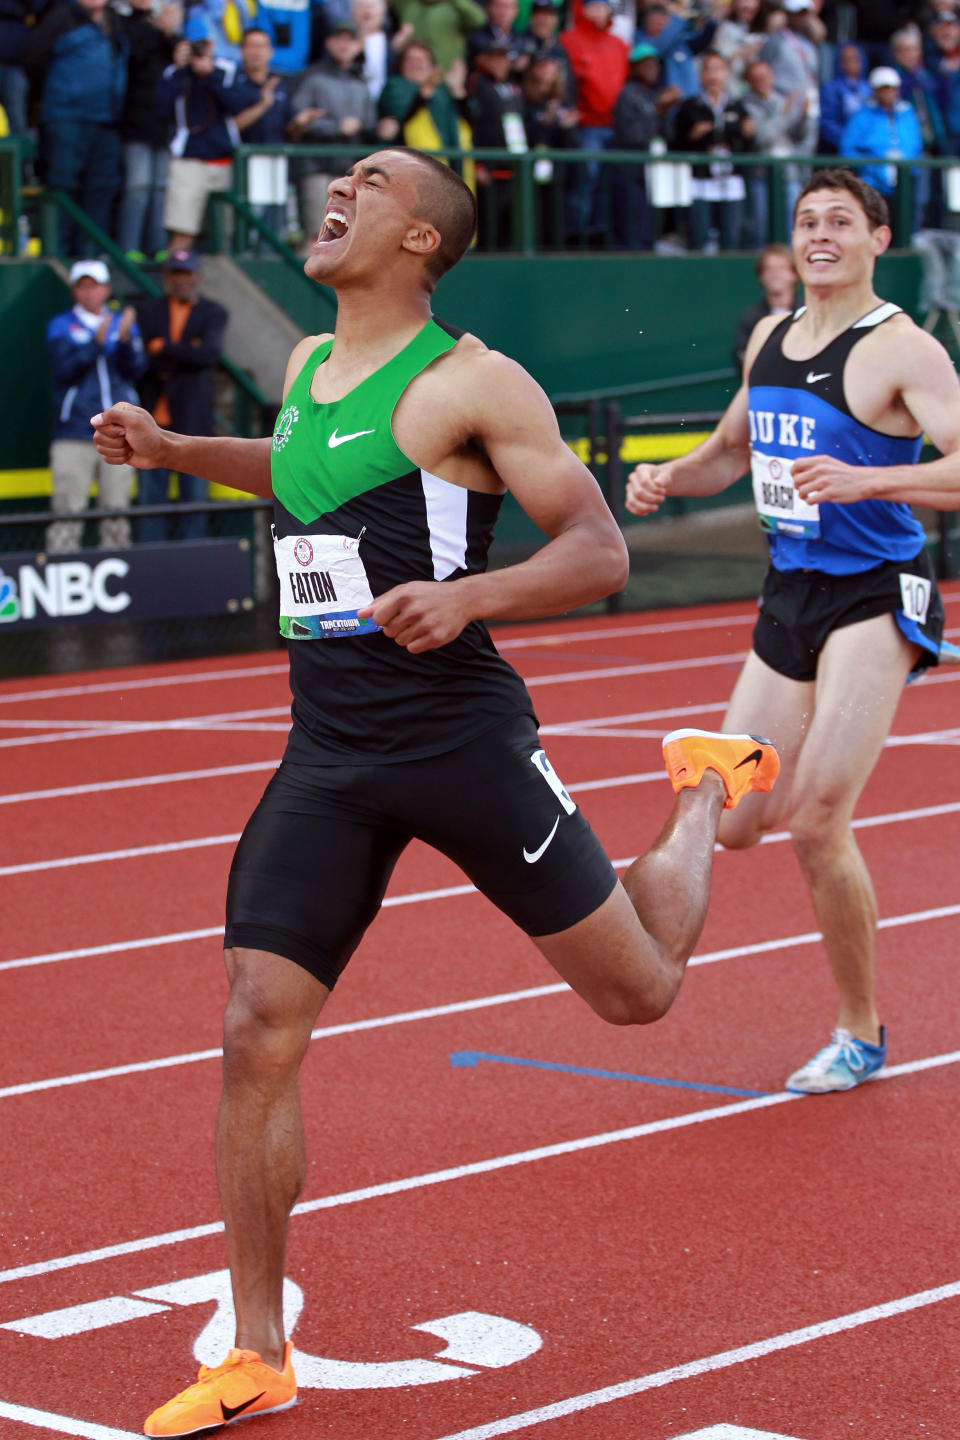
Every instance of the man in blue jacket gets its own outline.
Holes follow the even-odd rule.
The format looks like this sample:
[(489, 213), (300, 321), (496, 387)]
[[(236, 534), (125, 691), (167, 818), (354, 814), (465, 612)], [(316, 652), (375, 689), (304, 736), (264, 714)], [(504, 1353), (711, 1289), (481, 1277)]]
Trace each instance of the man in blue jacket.
[[(41, 161), (47, 186), (65, 191), (103, 231), (111, 232), (112, 208), (121, 173), (121, 152), (118, 125), (126, 90), (128, 45), (120, 29), (118, 15), (102, 0), (55, 0), (28, 38), (22, 62), (35, 85), (42, 88), (40, 119)], [(61, 240), (66, 254), (78, 254), (83, 249), (70, 221), (61, 216)]]
[[(873, 97), (864, 107), (851, 116), (843, 130), (841, 138), (841, 154), (850, 157), (875, 157), (879, 160), (912, 159), (923, 154), (923, 138), (921, 129), (914, 107), (900, 98), (900, 76), (897, 70), (888, 66), (874, 68), (868, 77)], [(885, 196), (892, 196), (897, 187), (898, 173), (896, 165), (880, 164), (864, 167), (858, 171), (861, 178)], [(910, 237), (898, 237), (902, 243), (908, 243)]]
[[(98, 481), (101, 508), (128, 507), (135, 473), (130, 466), (112, 467), (103, 461), (95, 447), (89, 418), (105, 406), (122, 400), (139, 403), (134, 383), (145, 367), (144, 351), (132, 306), (119, 312), (107, 307), (111, 289), (109, 269), (101, 260), (76, 261), (69, 274), (75, 306), (51, 319), (46, 330), (46, 346), (53, 379), (54, 429), (51, 449), (52, 509), (56, 515), (77, 515), (86, 509), (92, 482)], [(80, 549), (83, 521), (79, 520), (55, 520), (47, 529), (46, 548), (49, 554)], [(130, 544), (130, 524), (125, 517), (101, 520), (98, 537), (101, 548), (123, 548)]]

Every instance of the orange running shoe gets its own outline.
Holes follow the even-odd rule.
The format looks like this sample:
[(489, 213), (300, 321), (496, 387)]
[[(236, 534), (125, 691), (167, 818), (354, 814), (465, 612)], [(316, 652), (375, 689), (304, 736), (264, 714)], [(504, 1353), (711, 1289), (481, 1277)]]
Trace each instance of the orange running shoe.
[(233, 1348), (220, 1365), (213, 1369), (201, 1365), (197, 1382), (152, 1413), (145, 1422), (144, 1434), (157, 1437), (179, 1437), (219, 1428), (232, 1421), (288, 1408), (295, 1404), (297, 1391), (292, 1364), (293, 1344), (287, 1340), (284, 1350), (282, 1371), (278, 1372), (264, 1363), (257, 1352)]
[(742, 796), (751, 791), (770, 792), (780, 770), (779, 756), (772, 743), (763, 737), (751, 734), (728, 734), (692, 729), (677, 729), (664, 736), (662, 744), (665, 763), (674, 791), (678, 793), (682, 788), (698, 786), (707, 767), (717, 771), (723, 779), (727, 792), (724, 809), (734, 809)]

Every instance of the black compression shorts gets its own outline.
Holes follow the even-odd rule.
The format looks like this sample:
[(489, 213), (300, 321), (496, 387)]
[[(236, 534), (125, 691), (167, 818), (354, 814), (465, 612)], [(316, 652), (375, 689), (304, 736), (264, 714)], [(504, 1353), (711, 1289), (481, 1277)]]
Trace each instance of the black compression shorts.
[(260, 949), (289, 958), (332, 987), (378, 911), (396, 861), (412, 837), (425, 841), (455, 861), (477, 888), (532, 937), (558, 933), (587, 917), (611, 895), (616, 882), (615, 872), (599, 842), (548, 763), (532, 720), (520, 716), (447, 753), (421, 760), (364, 766), (318, 766), (283, 762), (268, 786), (238, 844), (229, 878), (225, 946)]
[(887, 562), (854, 575), (838, 576), (815, 570), (781, 572), (772, 567), (767, 574), (760, 600), (760, 614), (753, 634), (753, 649), (764, 662), (780, 674), (797, 681), (812, 681), (816, 676), (819, 655), (831, 631), (890, 612), (905, 638), (921, 647), (913, 674), (937, 663), (944, 622), (944, 608), (926, 549), (910, 562)]

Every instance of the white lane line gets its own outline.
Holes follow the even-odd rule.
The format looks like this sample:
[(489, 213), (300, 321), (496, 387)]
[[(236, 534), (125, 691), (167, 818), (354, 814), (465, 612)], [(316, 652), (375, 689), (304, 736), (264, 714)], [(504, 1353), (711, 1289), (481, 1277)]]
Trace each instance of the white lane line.
[[(711, 1373), (897, 1316), (960, 1296), (960, 1282), (954, 1282), (836, 1317), (650, 1374), (571, 1397), (531, 1410), (444, 1436), (440, 1440), (488, 1440), (602, 1405)], [(757, 1432), (737, 1432), (750, 1435)]]
[(146, 787), (256, 773), (276, 769), (280, 759), (175, 772), (165, 772), (123, 779), (0, 795), (0, 805), (43, 801)]
[(232, 834), (202, 837), (174, 842), (111, 851), (97, 852), (0, 867), (0, 877), (107, 862), (209, 847), (233, 843), (239, 839), (239, 831)]
[[(240, 839), (240, 831), (224, 835), (201, 837), (172, 842), (100, 852), (91, 852), (0, 867), (0, 877), (121, 860), (235, 843)], [(854, 819), (851, 829), (864, 829), (944, 816), (960, 812), (960, 801)], [(571, 785), (566, 788), (573, 792), (614, 788), (620, 785), (649, 783), (665, 779), (663, 770), (652, 771)], [(473, 893), (473, 885), (463, 885), (418, 893), (404, 897), (393, 897), (392, 904), (414, 903), (424, 898), (436, 898)], [(789, 832), (770, 832), (760, 840), (761, 846), (790, 840)], [(625, 868), (634, 862), (636, 855), (612, 862), (616, 868)]]
[[(229, 669), (210, 669), (193, 673), (76, 685), (68, 685), (0, 694), (0, 704), (26, 702), (94, 694), (105, 694), (206, 683), (215, 684), (222, 680), (287, 674), (290, 666), (284, 661), (280, 663)], [(605, 626), (597, 628), (541, 633), (536, 636), (500, 637), (495, 642), (499, 650), (521, 650), (539, 646), (582, 642), (597, 639), (610, 639), (684, 632), (754, 623), (757, 615), (755, 611), (734, 616), (649, 623), (632, 626)]]
[[(604, 1132), (439, 1170), (322, 1197), (295, 1205), (290, 1215), (299, 1216), (420, 1189), (615, 1144), (792, 1103), (823, 1103), (821, 1098), (780, 1092), (755, 1098), (678, 1115), (611, 1132)], [(222, 1220), (54, 1258), (0, 1271), (0, 1284), (31, 1278), (216, 1235), (223, 1232)], [(872, 1084), (960, 1063), (960, 1050), (886, 1068), (866, 1083)]]
[(66, 1435), (80, 1437), (84, 1440), (143, 1440), (139, 1433), (124, 1431), (90, 1422), (85, 1422), (74, 1418), (0, 1401), (0, 1419), (7, 1419), (13, 1422)]
[[(533, 999), (572, 993), (564, 981), (419, 1009), (315, 1028), (309, 1037), (314, 1041), (504, 1005)], [(0, 1100), (33, 1093), (222, 1058), (222, 1049), (218, 1047), (18, 1084), (0, 1088)], [(693, 955), (688, 965), (690, 969), (732, 959), (771, 953), (818, 943), (822, 940), (821, 932), (805, 932), (795, 935)], [(960, 915), (960, 904), (880, 919), (878, 929), (900, 928)], [(114, 945), (104, 948), (111, 951), (139, 948), (185, 939), (222, 935), (222, 926), (208, 930), (132, 942), (128, 946)], [(77, 951), (42, 957), (45, 961), (99, 952)], [(30, 962), (6, 962), (6, 966)]]
[[(107, 694), (206, 683), (216, 683), (223, 680), (287, 674), (289, 667), (286, 660), (278, 663), (225, 669), (212, 669), (186, 674), (152, 677), (137, 680), (121, 679), (111, 682), (53, 687), (0, 694), (0, 704), (16, 703), (93, 694)], [(516, 650), (554, 644), (577, 643), (588, 640), (683, 632), (755, 623), (756, 610), (727, 616), (698, 618), (686, 620), (651, 622), (634, 626), (607, 625), (579, 630), (550, 631), (533, 636), (500, 636), (495, 641), (499, 650)], [(942, 594), (946, 605), (960, 602), (960, 591)]]

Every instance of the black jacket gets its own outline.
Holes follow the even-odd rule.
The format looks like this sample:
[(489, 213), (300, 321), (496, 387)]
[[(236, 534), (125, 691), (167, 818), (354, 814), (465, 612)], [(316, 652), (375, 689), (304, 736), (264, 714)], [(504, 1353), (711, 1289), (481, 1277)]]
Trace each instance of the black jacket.
[[(699, 94), (683, 101), (675, 113), (673, 149), (682, 152), (708, 152), (720, 150), (735, 154), (753, 150), (754, 141), (743, 134), (743, 123), (750, 118), (743, 103), (728, 96), (719, 124), (717, 124), (714, 112)], [(690, 140), (690, 131), (702, 121), (711, 121), (711, 130), (694, 140)], [(696, 167), (695, 174), (710, 175), (710, 170), (705, 167)]]
[(166, 67), (171, 63), (175, 39), (166, 35), (143, 11), (134, 11), (120, 18), (120, 27), (129, 44), (128, 86), (119, 129), (124, 140), (141, 142), (156, 146), (166, 146), (170, 137), (171, 123), (161, 118), (157, 104), (157, 86)]
[[(218, 303), (202, 297), (195, 300), (179, 343), (171, 343), (169, 337), (169, 305), (167, 296), (145, 299), (137, 307), (138, 324), (147, 354), (147, 369), (139, 383), (140, 403), (152, 412), (161, 394), (165, 394), (171, 413), (171, 428), (175, 433), (209, 435), (214, 431), (214, 375), (228, 318), (227, 311)], [(150, 341), (158, 337), (166, 342), (159, 353), (150, 353)]]

